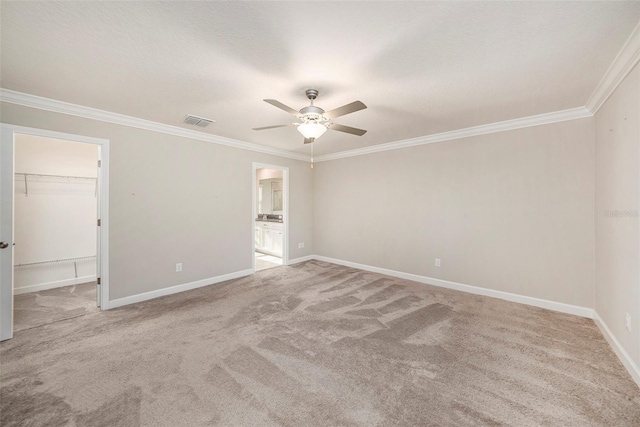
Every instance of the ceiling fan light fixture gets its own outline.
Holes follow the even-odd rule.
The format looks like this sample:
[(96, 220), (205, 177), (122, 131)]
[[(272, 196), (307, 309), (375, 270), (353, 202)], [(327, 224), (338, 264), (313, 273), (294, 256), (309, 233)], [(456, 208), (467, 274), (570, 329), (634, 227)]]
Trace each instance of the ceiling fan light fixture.
[(317, 123), (311, 122), (307, 122), (297, 126), (297, 130), (307, 139), (316, 139), (323, 135), (326, 132), (327, 128), (325, 125)]

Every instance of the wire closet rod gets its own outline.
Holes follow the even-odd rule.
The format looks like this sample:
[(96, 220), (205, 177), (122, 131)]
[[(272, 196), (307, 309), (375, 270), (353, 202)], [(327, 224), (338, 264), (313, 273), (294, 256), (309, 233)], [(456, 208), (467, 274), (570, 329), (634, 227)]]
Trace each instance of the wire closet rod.
[(61, 175), (43, 174), (42, 174), (18, 172), (14, 174), (17, 175), (29, 176), (46, 177), (63, 178), (72, 179), (79, 179), (94, 180), (98, 179), (96, 177), (78, 176)]
[(88, 256), (72, 258), (60, 259), (55, 260), (43, 261), (27, 263), (17, 264), (13, 266), (15, 267), (23, 267), (37, 265), (56, 263), (67, 262), (73, 262), (88, 259), (96, 258), (96, 254), (92, 256)]
[(76, 176), (61, 175), (41, 174), (19, 172), (14, 174), (17, 176), (23, 176), (24, 180), (25, 196), (28, 196), (28, 177), (31, 176), (35, 177), (52, 178), (61, 178), (63, 179), (92, 181), (95, 182), (95, 189), (94, 196), (97, 197), (98, 189), (98, 182), (96, 177)]

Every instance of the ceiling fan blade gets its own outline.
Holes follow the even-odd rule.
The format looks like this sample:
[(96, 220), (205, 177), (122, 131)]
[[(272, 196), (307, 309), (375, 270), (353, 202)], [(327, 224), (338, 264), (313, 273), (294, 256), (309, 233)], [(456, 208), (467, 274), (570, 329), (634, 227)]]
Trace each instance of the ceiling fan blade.
[(294, 124), (286, 124), (282, 125), (277, 125), (261, 127), (256, 128), (252, 128), (252, 130), (263, 130), (277, 128), (294, 126)]
[(306, 144), (313, 143), (315, 139), (316, 138), (305, 138), (304, 140), (304, 144)]
[(354, 101), (354, 102), (324, 113), (324, 116), (328, 118), (328, 119), (332, 119), (348, 114), (367, 108), (365, 104), (360, 101)]
[(333, 123), (328, 126), (329, 129), (352, 134), (360, 136), (364, 135), (367, 131), (365, 130)]
[(299, 112), (284, 104), (276, 100), (272, 99), (264, 99), (264, 101), (291, 114), (295, 116), (299, 116)]

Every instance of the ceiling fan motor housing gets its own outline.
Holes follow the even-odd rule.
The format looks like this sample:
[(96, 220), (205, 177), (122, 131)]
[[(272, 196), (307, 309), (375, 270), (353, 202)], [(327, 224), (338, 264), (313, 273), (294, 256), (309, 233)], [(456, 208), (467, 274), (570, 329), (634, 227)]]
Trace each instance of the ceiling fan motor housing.
[(301, 116), (304, 120), (308, 120), (319, 121), (324, 119), (322, 115), (326, 112), (322, 108), (315, 106), (311, 105), (303, 108), (300, 111)]

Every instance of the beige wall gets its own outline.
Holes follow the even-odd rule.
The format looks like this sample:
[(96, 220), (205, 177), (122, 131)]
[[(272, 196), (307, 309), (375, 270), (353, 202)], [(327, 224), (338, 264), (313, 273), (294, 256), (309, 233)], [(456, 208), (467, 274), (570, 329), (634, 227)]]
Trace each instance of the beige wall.
[[(596, 115), (596, 184), (595, 201), (596, 217), (595, 221), (596, 253), (595, 288), (596, 310), (616, 338), (638, 366), (640, 366), (640, 232), (638, 217), (640, 184), (640, 69), (637, 65), (620, 85)], [(630, 333), (625, 326), (625, 313), (631, 314), (632, 328)]]
[[(252, 212), (252, 161), (289, 167), (290, 174), (290, 259), (313, 254), (312, 229), (313, 206), (312, 177), (308, 163), (174, 136), (3, 103), (1, 107), (1, 122), (107, 139), (111, 140), (110, 192), (110, 300), (248, 269), (252, 267), (254, 218)], [(175, 273), (176, 262), (183, 262), (183, 272)], [(298, 249), (297, 242), (305, 242), (305, 249)]]
[[(594, 215), (594, 141), (593, 119), (589, 118), (325, 162), (316, 163), (314, 187), (316, 209), (314, 220), (314, 248), (316, 254), (353, 262), (585, 307), (593, 307)], [(442, 259), (442, 267), (434, 267), (434, 258)]]

